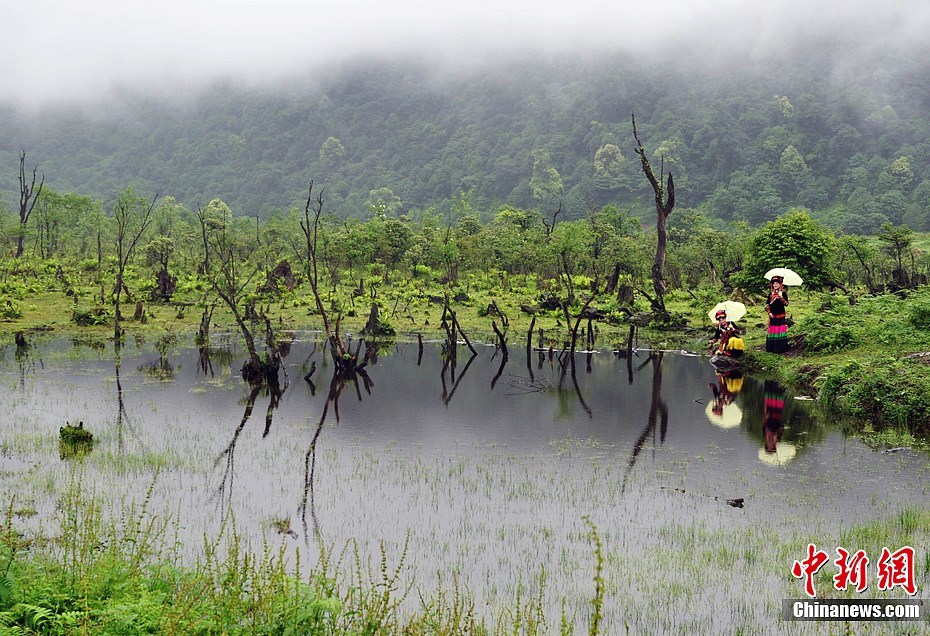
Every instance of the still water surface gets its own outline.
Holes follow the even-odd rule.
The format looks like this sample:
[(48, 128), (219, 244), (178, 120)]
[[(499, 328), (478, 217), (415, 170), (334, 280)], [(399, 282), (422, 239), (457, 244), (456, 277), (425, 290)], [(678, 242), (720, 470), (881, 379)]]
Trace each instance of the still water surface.
[[(767, 531), (810, 540), (928, 501), (928, 458), (916, 452), (881, 453), (845, 436), (827, 415), (773, 383), (748, 376), (735, 381), (718, 377), (703, 357), (642, 352), (629, 361), (610, 353), (576, 354), (574, 369), (544, 355), (512, 349), (508, 362), (493, 348), (480, 346), (473, 360), (462, 346), (454, 369), (443, 362), (438, 344), (399, 343), (383, 347), (357, 384), (334, 385), (315, 333), (298, 333), (285, 360), (288, 381), (280, 396), (251, 390), (237, 377), (243, 358), (229, 337), (216, 338), (208, 362), (196, 349), (168, 338), (155, 344), (127, 344), (117, 368), (111, 346), (91, 348), (66, 341), (41, 342), (27, 351), (3, 350), (0, 441), (3, 494), (24, 493), (39, 512), (33, 523), (47, 523), (54, 515), (54, 496), (79, 472), (81, 481), (116, 502), (140, 498), (155, 478), (155, 502), (178, 519), (191, 552), (233, 518), (238, 532), (259, 548), (263, 536), (296, 548), (312, 564), (324, 544), (337, 553), (352, 541), (377, 563), (381, 542), (395, 563), (409, 540), (405, 579), (424, 592), (455, 577), (474, 594), (479, 611), (508, 605), (519, 587), (532, 594), (545, 577), (544, 597), (557, 617), (564, 596), (567, 611), (583, 623), (593, 589), (593, 553), (582, 518), (589, 515), (605, 541), (608, 632), (685, 630), (765, 632), (813, 628), (777, 622), (781, 598), (801, 596), (803, 585), (788, 574), (791, 562), (803, 553), (786, 555), (782, 569), (759, 571), (754, 554)], [(66, 422), (82, 421), (98, 441), (86, 458), (61, 457), (57, 430)], [(733, 554), (687, 566), (679, 557), (719, 539), (733, 542)], [(271, 521), (287, 520), (292, 532), (278, 535)], [(659, 618), (670, 602), (679, 610)], [(302, 378), (313, 367), (312, 385)], [(726, 503), (741, 497), (743, 508)]]

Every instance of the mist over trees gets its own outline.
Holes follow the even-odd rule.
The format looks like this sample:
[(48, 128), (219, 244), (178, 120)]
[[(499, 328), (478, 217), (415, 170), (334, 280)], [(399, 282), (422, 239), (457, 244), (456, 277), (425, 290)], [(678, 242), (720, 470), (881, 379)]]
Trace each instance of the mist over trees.
[(12, 107), (0, 109), (0, 185), (5, 192), (15, 192), (15, 165), (22, 148), (40, 165), (51, 189), (110, 199), (130, 184), (140, 191), (167, 193), (189, 207), (220, 197), (239, 213), (266, 218), (273, 210), (299, 204), (308, 173), (327, 191), (329, 210), (341, 217), (417, 215), (429, 209), (450, 215), (463, 193), (486, 221), (502, 205), (539, 210), (547, 217), (561, 202), (564, 219), (578, 219), (611, 203), (648, 218), (653, 194), (639, 171), (628, 115), (634, 110), (652, 162), (675, 175), (680, 207), (700, 210), (707, 218), (761, 224), (795, 208), (807, 208), (820, 221), (849, 233), (877, 233), (884, 223), (930, 230), (930, 115), (930, 83), (922, 72), (886, 60), (860, 75), (842, 76), (820, 56), (799, 50), (789, 61), (752, 63), (740, 70), (702, 69), (692, 63), (659, 69), (626, 56), (605, 56), (598, 60), (548, 59), (501, 64), (498, 68), (441, 74), (424, 66), (394, 63), (349, 66), (313, 83), (295, 81), (275, 93), (225, 83), (213, 85), (200, 94), (163, 99), (127, 92), (118, 103), (94, 112), (60, 109), (27, 116)]

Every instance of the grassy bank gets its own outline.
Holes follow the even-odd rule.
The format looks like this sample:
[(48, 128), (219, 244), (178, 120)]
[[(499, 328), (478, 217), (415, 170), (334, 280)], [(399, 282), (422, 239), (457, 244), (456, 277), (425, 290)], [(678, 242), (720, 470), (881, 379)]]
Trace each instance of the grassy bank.
[(807, 297), (803, 294), (791, 306), (795, 324), (788, 330), (793, 349), (785, 356), (764, 353), (764, 329), (753, 330), (748, 338), (750, 367), (771, 374), (809, 394), (818, 397), (822, 403), (836, 412), (860, 420), (859, 431), (875, 438), (916, 445), (930, 433), (930, 355), (925, 355), (930, 349), (930, 290), (921, 290), (903, 296), (889, 295), (857, 298), (854, 305), (843, 295), (813, 294)]

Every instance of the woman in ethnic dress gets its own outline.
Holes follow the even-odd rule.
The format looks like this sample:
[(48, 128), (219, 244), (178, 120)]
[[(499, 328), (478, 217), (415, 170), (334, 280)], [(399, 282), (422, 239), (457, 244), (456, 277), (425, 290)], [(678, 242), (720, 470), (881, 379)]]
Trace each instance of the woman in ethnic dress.
[(730, 346), (730, 339), (738, 337), (741, 331), (737, 324), (728, 320), (726, 311), (721, 309), (715, 313), (716, 325), (716, 329), (715, 334), (709, 342), (715, 354), (738, 358), (742, 356), (743, 352), (742, 348), (735, 349)]
[(770, 283), (770, 290), (766, 307), (769, 318), (766, 345), (766, 351), (776, 353), (785, 353), (788, 349), (786, 307), (788, 303), (788, 295), (783, 283), (783, 277), (773, 276)]

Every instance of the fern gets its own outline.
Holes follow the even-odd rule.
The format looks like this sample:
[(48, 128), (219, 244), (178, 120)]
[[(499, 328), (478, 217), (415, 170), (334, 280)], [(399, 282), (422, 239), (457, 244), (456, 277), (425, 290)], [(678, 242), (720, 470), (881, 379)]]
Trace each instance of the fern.
[(0, 576), (0, 606), (6, 607), (12, 602), (15, 585), (15, 580), (11, 574), (8, 572)]

